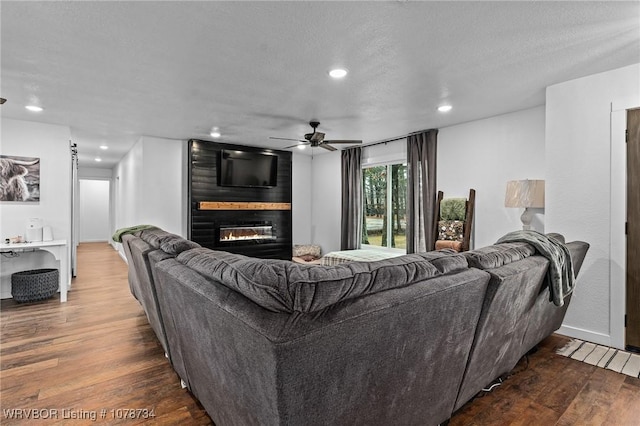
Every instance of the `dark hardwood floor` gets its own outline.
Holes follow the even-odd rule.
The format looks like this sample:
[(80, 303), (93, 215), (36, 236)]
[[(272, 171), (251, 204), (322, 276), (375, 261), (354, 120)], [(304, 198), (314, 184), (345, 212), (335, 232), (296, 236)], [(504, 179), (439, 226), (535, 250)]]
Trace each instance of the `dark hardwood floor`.
[[(69, 416), (96, 413), (98, 421), (132, 424), (148, 421), (158, 424), (211, 424), (211, 420), (193, 397), (182, 388), (151, 328), (141, 307), (129, 291), (126, 264), (107, 243), (80, 244), (78, 252), (78, 271), (66, 304), (60, 304), (58, 296), (43, 303), (19, 305), (10, 300), (3, 300), (1, 305), (0, 396), (3, 411), (0, 424), (23, 424), (24, 420), (10, 420), (8, 410), (50, 409), (58, 411), (48, 423), (94, 424), (92, 419), (64, 419)], [(144, 419), (145, 413), (124, 411), (129, 409), (153, 409), (155, 417)], [(133, 420), (121, 417), (125, 414), (140, 418)], [(103, 408), (107, 414), (101, 419)]]
[(559, 335), (552, 335), (541, 343), (537, 352), (522, 360), (499, 387), (488, 393), (479, 395), (460, 409), (453, 417), (449, 426), (486, 425), (577, 425), (598, 425), (635, 426), (640, 425), (640, 379), (635, 378), (567, 358), (556, 354), (555, 351), (566, 344), (570, 339)]
[[(197, 401), (179, 383), (151, 329), (139, 304), (129, 293), (126, 264), (107, 243), (92, 243), (79, 246), (78, 276), (74, 279), (67, 304), (60, 304), (58, 297), (35, 304), (16, 304), (11, 299), (1, 301), (0, 376), (1, 424), (153, 424), (208, 425), (212, 422)], [(566, 344), (567, 338), (555, 335), (543, 341), (539, 351), (529, 357), (528, 366), (524, 359), (501, 386), (465, 405), (451, 420), (450, 425), (640, 425), (640, 380), (555, 355), (555, 349)], [(154, 417), (145, 417), (145, 410), (153, 410)], [(25, 419), (33, 415), (49, 419)]]

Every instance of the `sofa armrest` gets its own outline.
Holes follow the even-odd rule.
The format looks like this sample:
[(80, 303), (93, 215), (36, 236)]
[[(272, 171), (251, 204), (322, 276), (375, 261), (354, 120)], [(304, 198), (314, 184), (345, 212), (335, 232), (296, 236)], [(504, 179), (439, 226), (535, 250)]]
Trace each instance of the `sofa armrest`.
[(566, 244), (566, 245), (570, 252), (574, 271), (574, 276), (577, 277), (582, 265), (587, 252), (590, 246), (588, 243), (581, 241), (574, 241)]

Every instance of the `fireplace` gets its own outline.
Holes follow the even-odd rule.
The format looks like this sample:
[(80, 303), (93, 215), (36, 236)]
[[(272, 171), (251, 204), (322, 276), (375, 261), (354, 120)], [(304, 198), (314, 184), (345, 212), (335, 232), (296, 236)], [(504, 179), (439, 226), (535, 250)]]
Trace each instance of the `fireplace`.
[(263, 222), (265, 223), (243, 224), (221, 225), (219, 228), (218, 241), (223, 244), (246, 244), (266, 242), (272, 242), (276, 240), (275, 230), (271, 222)]

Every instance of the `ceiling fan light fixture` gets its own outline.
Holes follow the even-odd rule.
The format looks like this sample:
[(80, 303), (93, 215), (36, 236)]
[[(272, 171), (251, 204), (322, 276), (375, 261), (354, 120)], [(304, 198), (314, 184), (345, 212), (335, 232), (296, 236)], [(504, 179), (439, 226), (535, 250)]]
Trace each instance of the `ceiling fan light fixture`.
[(447, 112), (451, 110), (452, 108), (452, 106), (447, 104), (446, 105), (442, 105), (438, 107), (438, 111), (443, 112)]
[(43, 108), (39, 106), (35, 105), (28, 105), (24, 107), (31, 112), (42, 112), (43, 110)]
[(329, 75), (333, 78), (336, 79), (340, 79), (345, 77), (348, 73), (347, 69), (337, 68), (329, 71)]
[(313, 128), (313, 132), (304, 135), (305, 140), (288, 138), (270, 137), (270, 139), (274, 139), (295, 141), (299, 142), (294, 145), (285, 147), (284, 149), (288, 149), (296, 147), (303, 150), (306, 145), (310, 145), (312, 149), (318, 147), (331, 151), (335, 151), (338, 149), (329, 144), (362, 144), (362, 140), (324, 140), (325, 133), (317, 131), (317, 127), (321, 124), (317, 120), (313, 120), (308, 123)]

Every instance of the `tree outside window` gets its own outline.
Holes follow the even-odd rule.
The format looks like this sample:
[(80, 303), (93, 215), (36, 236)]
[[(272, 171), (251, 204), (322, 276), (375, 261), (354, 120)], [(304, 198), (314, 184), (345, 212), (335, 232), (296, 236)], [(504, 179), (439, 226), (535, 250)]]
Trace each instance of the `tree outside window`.
[(363, 225), (362, 244), (391, 248), (406, 249), (406, 202), (407, 168), (406, 164), (389, 164), (378, 166), (363, 168)]

